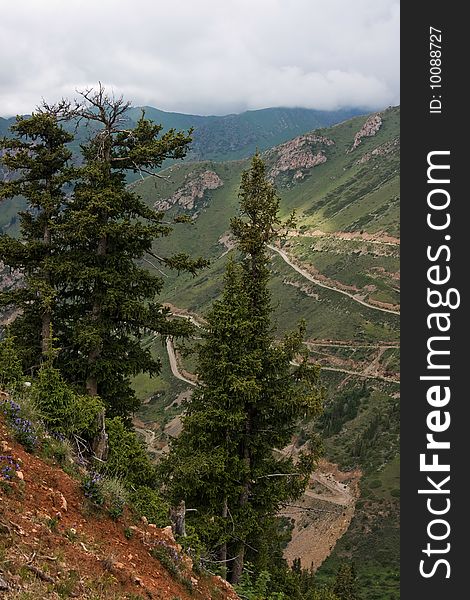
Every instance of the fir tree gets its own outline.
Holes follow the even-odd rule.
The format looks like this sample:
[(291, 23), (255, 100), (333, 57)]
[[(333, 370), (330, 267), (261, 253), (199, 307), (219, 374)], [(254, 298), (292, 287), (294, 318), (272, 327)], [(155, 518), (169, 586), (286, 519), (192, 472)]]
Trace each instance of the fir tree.
[(1, 162), (7, 169), (8, 179), (0, 183), (0, 200), (21, 196), (27, 200), (27, 209), (20, 214), (21, 240), (14, 239), (5, 234), (0, 235), (0, 260), (13, 269), (17, 269), (24, 274), (26, 285), (0, 294), (1, 306), (19, 308), (22, 314), (17, 319), (13, 327), (17, 334), (17, 339), (30, 366), (38, 363), (39, 354), (46, 355), (51, 346), (50, 329), (56, 298), (55, 276), (60, 260), (53, 232), (54, 223), (63, 207), (65, 198), (65, 186), (74, 178), (74, 171), (68, 166), (72, 154), (66, 145), (74, 138), (62, 127), (61, 122), (70, 119), (74, 113), (69, 103), (64, 101), (54, 106), (43, 105), (30, 117), (18, 117), (11, 130), (15, 137), (0, 139)]
[(253, 540), (262, 536), (265, 522), (273, 517), (282, 505), (302, 495), (315, 464), (316, 450), (301, 453), (296, 461), (280, 452), (291, 440), (298, 420), (308, 416), (313, 417), (320, 412), (321, 402), (317, 368), (309, 365), (302, 349), (303, 326), (277, 343), (274, 337), (271, 300), (268, 285), (270, 275), (266, 245), (277, 237), (280, 224), (278, 217), (279, 199), (272, 185), (267, 181), (263, 161), (256, 154), (249, 169), (243, 174), (240, 191), (240, 216), (232, 220), (232, 229), (241, 257), (241, 263), (229, 262), (226, 271), (223, 298), (215, 303), (207, 318), (208, 329), (198, 350), (198, 385), (187, 406), (182, 434), (174, 442), (163, 470), (169, 479), (169, 493), (174, 503), (185, 500), (188, 507), (197, 509), (194, 519), (199, 533), (209, 547), (218, 551), (218, 559), (228, 566), (230, 582), (237, 583), (242, 573), (246, 549)]
[(166, 258), (156, 256), (152, 249), (154, 240), (171, 232), (170, 224), (163, 222), (163, 215), (146, 206), (139, 196), (126, 186), (126, 175), (129, 171), (152, 174), (165, 160), (184, 158), (191, 135), (171, 130), (162, 134), (162, 127), (141, 117), (134, 128), (126, 130), (126, 112), (130, 103), (110, 97), (101, 85), (97, 91), (90, 90), (83, 93), (85, 104), (79, 116), (93, 125), (93, 138), (82, 148), (83, 162), (73, 195), (57, 221), (57, 231), (61, 241), (61, 302), (57, 317), (57, 334), (62, 351), (59, 356), (59, 365), (68, 380), (90, 395), (98, 395), (105, 401), (108, 416), (127, 416), (139, 406), (130, 384), (130, 378), (143, 370), (153, 375), (159, 372), (160, 365), (140, 343), (143, 336), (152, 334), (175, 335), (190, 330), (189, 324), (168, 321), (168, 311), (155, 300), (162, 287), (162, 279), (139, 265), (137, 261), (148, 255), (171, 267), (194, 272), (206, 263), (200, 260), (193, 261), (185, 255)]

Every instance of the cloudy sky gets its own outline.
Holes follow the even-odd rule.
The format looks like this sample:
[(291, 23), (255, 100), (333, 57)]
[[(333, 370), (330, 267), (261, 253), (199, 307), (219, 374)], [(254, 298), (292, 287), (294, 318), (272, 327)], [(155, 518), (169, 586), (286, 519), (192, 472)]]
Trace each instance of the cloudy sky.
[(298, 106), (321, 109), (356, 106), (372, 110), (399, 103), (399, 0), (14, 0), (0, 0), (0, 116), (30, 112), (43, 98), (51, 102), (76, 95), (75, 91), (102, 82), (137, 105), (151, 105), (164, 110), (201, 114), (220, 114), (273, 106)]

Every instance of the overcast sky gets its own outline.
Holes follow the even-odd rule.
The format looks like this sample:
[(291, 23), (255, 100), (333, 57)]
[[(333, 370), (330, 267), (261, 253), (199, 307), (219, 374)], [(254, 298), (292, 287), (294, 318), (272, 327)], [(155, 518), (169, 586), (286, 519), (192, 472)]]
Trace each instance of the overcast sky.
[(76, 90), (95, 85), (99, 80), (136, 105), (151, 105), (164, 110), (200, 114), (220, 114), (273, 106), (296, 106), (325, 109), (356, 106), (372, 110), (399, 103), (399, 0), (13, 0), (0, 0), (0, 116), (29, 112), (44, 98), (51, 103), (64, 96), (73, 97)]

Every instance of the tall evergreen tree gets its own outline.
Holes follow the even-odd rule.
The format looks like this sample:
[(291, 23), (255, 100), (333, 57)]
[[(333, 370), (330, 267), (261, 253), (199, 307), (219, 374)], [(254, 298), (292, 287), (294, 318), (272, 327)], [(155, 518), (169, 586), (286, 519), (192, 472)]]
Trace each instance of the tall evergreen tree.
[(73, 114), (70, 104), (64, 101), (54, 106), (42, 106), (29, 117), (17, 117), (16, 122), (11, 128), (14, 137), (0, 139), (1, 162), (7, 168), (8, 178), (0, 184), (0, 200), (22, 196), (27, 200), (27, 209), (20, 214), (21, 240), (16, 240), (5, 234), (0, 235), (0, 260), (13, 269), (17, 269), (24, 274), (26, 285), (0, 294), (0, 301), (3, 306), (14, 306), (22, 311), (13, 328), (17, 333), (17, 344), (21, 346), (29, 364), (37, 364), (40, 354), (47, 355), (51, 344), (51, 322), (56, 300), (55, 276), (60, 259), (57, 249), (57, 241), (53, 234), (54, 223), (63, 208), (66, 184), (70, 183), (74, 176), (74, 171), (69, 165), (71, 153), (66, 144), (74, 138), (61, 126), (61, 121), (70, 119)]
[(240, 191), (240, 216), (232, 220), (231, 226), (242, 261), (228, 263), (223, 298), (215, 303), (207, 318), (208, 329), (198, 350), (198, 385), (187, 406), (182, 434), (173, 443), (168, 458), (162, 467), (168, 478), (168, 491), (174, 503), (184, 499), (188, 507), (196, 509), (194, 523), (209, 547), (218, 550), (218, 558), (228, 566), (230, 582), (237, 583), (243, 570), (246, 549), (251, 541), (262, 536), (265, 521), (272, 519), (282, 505), (302, 495), (316, 461), (315, 449), (300, 454), (297, 461), (279, 451), (290, 443), (298, 420), (307, 416), (313, 417), (321, 411), (321, 398), (317, 368), (309, 365), (302, 349), (303, 327), (285, 336), (281, 342), (275, 341), (271, 301), (268, 285), (270, 274), (266, 245), (277, 237), (280, 224), (278, 217), (279, 199), (274, 188), (267, 180), (263, 160), (256, 154), (249, 169), (243, 174)]
[(137, 261), (149, 254), (169, 266), (194, 272), (205, 263), (182, 255), (166, 258), (156, 257), (151, 248), (155, 239), (170, 234), (171, 226), (163, 221), (163, 215), (146, 206), (139, 196), (126, 186), (126, 173), (130, 171), (151, 174), (167, 159), (184, 158), (191, 135), (171, 130), (162, 134), (162, 127), (145, 119), (144, 114), (133, 129), (126, 129), (126, 112), (130, 104), (107, 94), (101, 85), (98, 90), (90, 90), (83, 93), (85, 103), (79, 116), (92, 124), (93, 135), (89, 143), (82, 147), (83, 163), (73, 195), (57, 221), (56, 229), (61, 240), (61, 304), (58, 312), (57, 333), (62, 350), (57, 361), (68, 380), (91, 395), (99, 395), (105, 402), (109, 416), (127, 416), (139, 405), (130, 384), (130, 377), (142, 371), (158, 374), (159, 364), (140, 343), (143, 336), (156, 333), (166, 335), (182, 333), (189, 328), (188, 324), (168, 321), (168, 312), (155, 300), (162, 287), (162, 279), (139, 266)]

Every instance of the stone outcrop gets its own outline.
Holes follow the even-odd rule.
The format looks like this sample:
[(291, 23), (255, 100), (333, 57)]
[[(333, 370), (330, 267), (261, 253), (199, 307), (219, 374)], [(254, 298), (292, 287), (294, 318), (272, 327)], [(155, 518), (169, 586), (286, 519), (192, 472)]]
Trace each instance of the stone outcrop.
[(294, 171), (293, 179), (296, 180), (302, 179), (305, 175), (305, 171), (326, 162), (327, 158), (324, 153), (322, 146), (330, 146), (334, 144), (332, 140), (326, 137), (310, 133), (296, 138), (277, 147), (275, 151), (276, 160), (268, 172), (268, 177), (273, 181), (279, 174), (290, 171)]
[(190, 210), (194, 208), (197, 200), (203, 198), (206, 191), (217, 189), (223, 185), (222, 179), (213, 171), (208, 170), (201, 173), (195, 174), (190, 174), (185, 182), (171, 197), (157, 201), (154, 206), (156, 210), (167, 210), (173, 206), (177, 205)]
[(359, 131), (356, 133), (352, 147), (348, 150), (348, 154), (349, 153), (355, 150), (359, 145), (364, 137), (368, 137), (375, 136), (381, 127), (382, 125), (382, 119), (380, 114), (374, 114), (369, 117)]
[(355, 164), (363, 164), (378, 156), (384, 156), (390, 154), (394, 151), (399, 148), (400, 142), (400, 138), (395, 138), (394, 140), (385, 143), (379, 146), (370, 152), (365, 153)]

